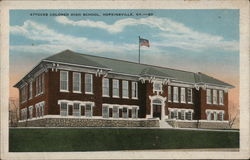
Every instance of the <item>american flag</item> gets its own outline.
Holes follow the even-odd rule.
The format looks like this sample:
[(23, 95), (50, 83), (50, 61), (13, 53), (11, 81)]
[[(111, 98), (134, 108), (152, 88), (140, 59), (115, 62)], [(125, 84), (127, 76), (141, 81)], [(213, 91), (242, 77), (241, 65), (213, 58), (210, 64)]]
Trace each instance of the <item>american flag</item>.
[(139, 42), (140, 46), (145, 46), (150, 47), (149, 42), (149, 40), (141, 38), (139, 38)]

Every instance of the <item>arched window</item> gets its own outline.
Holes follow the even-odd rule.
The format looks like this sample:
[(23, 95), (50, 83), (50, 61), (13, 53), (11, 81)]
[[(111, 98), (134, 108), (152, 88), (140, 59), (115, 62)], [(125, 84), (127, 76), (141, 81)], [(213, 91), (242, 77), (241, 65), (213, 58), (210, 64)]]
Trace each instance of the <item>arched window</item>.
[(157, 99), (155, 99), (154, 101), (153, 99), (153, 104), (161, 105), (162, 104), (161, 100)]

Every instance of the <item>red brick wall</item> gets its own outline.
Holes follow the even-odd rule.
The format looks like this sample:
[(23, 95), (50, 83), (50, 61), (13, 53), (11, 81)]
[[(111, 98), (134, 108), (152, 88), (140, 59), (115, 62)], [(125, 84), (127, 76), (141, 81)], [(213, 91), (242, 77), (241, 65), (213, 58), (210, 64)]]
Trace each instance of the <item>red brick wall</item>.
[(207, 119), (207, 116), (205, 111), (207, 110), (205, 109), (218, 110), (223, 110), (225, 111), (224, 116), (224, 120), (228, 120), (229, 116), (228, 118), (228, 93), (225, 93), (224, 91), (224, 105), (219, 105), (219, 93), (218, 96), (217, 95), (218, 99), (217, 101), (218, 103), (217, 105), (213, 104), (207, 104), (206, 99), (206, 90), (202, 89), (200, 89), (201, 98), (201, 102), (200, 107), (201, 108), (200, 119), (204, 119), (203, 120)]

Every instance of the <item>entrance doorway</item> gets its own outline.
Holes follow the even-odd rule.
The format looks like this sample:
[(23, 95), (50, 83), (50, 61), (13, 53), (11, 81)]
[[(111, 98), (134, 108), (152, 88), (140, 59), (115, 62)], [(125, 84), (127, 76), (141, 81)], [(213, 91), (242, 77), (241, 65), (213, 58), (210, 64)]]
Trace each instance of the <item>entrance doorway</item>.
[(162, 108), (160, 107), (162, 107), (162, 103), (161, 100), (157, 99), (155, 100), (153, 100), (153, 118), (157, 118), (157, 116), (160, 120), (161, 118), (161, 112)]
[(153, 118), (157, 118), (157, 116), (160, 120), (161, 118), (161, 105), (153, 105)]

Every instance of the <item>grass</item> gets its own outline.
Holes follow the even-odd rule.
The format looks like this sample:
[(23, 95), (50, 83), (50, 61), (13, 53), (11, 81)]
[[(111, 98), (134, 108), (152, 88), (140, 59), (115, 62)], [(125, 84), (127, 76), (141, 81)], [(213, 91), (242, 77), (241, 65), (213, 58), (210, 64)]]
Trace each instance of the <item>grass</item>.
[(239, 132), (215, 131), (182, 130), (178, 130), (170, 129), (172, 130), (160, 129), (124, 129), (118, 128), (114, 129), (106, 128), (53, 128), (46, 128), (42, 129), (34, 128), (17, 129), (10, 129), (9, 146), (9, 152), (48, 152), (71, 151), (99, 151), (122, 150), (132, 150), (155, 149), (183, 149), (206, 148), (239, 148)]

